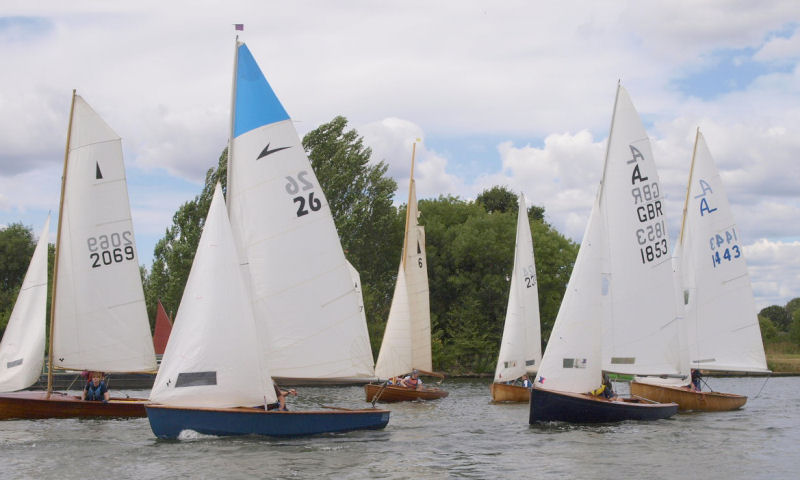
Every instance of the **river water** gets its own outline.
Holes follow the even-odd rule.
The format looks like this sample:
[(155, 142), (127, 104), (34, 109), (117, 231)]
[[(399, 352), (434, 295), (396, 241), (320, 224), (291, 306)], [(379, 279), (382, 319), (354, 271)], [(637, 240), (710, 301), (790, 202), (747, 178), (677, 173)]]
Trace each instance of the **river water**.
[[(177, 441), (155, 440), (147, 419), (111, 420), (20, 420), (0, 422), (0, 478), (64, 479), (255, 478), (335, 478), (356, 479), (379, 478), (493, 478), (694, 479), (800, 479), (800, 377), (775, 378), (707, 378), (713, 389), (750, 396), (745, 408), (734, 412), (680, 414), (667, 420), (594, 426), (549, 425), (529, 426), (527, 405), (494, 405), (489, 402), (488, 379), (448, 379), (443, 386), (451, 393), (448, 398), (426, 403), (402, 403), (387, 406), (393, 412), (387, 429), (291, 439), (271, 439), (256, 437), (222, 438), (194, 434)], [(304, 409), (327, 405), (364, 407), (362, 387), (299, 387), (299, 397), (290, 397), (290, 409)], [(129, 391), (130, 396), (145, 396), (148, 391)]]

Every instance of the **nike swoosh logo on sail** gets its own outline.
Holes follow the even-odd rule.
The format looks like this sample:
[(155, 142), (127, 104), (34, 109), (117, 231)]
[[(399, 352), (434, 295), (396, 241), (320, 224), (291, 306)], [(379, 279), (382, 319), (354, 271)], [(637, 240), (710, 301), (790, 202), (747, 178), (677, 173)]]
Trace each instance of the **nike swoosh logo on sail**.
[(266, 147), (265, 147), (257, 158), (257, 160), (276, 152), (286, 149), (290, 148), (292, 148), (288, 146), (286, 147), (281, 147), (270, 150), (269, 147), (270, 147), (270, 143), (268, 143)]

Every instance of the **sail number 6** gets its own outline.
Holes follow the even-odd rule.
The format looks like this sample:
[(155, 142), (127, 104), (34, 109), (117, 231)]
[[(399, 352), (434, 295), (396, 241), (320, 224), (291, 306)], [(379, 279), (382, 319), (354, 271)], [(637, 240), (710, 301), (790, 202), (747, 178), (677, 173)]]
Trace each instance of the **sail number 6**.
[(298, 193), (313, 189), (314, 185), (305, 178), (309, 175), (307, 171), (299, 171), (296, 177), (289, 176), (285, 177), (288, 182), (285, 187), (287, 193), (293, 197), (293, 202), (298, 204), (297, 209), (296, 216), (300, 217), (310, 213), (306, 206), (306, 197), (308, 206), (311, 211), (317, 211), (321, 209), (321, 201), (314, 197), (314, 192), (309, 192), (307, 196), (303, 194), (296, 196)]

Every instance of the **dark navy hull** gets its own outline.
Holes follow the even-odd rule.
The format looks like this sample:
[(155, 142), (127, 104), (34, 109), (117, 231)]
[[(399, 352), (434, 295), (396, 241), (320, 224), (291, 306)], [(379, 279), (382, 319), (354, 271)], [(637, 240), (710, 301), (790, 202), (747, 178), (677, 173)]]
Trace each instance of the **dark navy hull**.
[(382, 429), (388, 424), (390, 412), (386, 410), (372, 409), (351, 410), (343, 409), (333, 409), (329, 411), (267, 411), (255, 408), (237, 408), (223, 409), (176, 407), (148, 404), (146, 408), (152, 431), (159, 438), (176, 439), (183, 430), (192, 430), (203, 434), (223, 436), (252, 434), (279, 437), (289, 437), (367, 429)]
[(531, 392), (529, 423), (556, 421), (575, 423), (610, 423), (628, 420), (656, 420), (671, 417), (677, 413), (679, 406), (675, 403), (648, 403), (633, 399), (621, 399), (610, 401), (589, 395), (550, 391), (538, 388), (534, 388)]

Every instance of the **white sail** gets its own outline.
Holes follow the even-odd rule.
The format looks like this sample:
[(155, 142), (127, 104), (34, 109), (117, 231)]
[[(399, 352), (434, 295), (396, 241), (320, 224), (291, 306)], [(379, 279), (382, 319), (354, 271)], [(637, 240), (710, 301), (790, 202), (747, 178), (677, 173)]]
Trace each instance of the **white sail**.
[(520, 194), (516, 233), (515, 254), (510, 286), (508, 302), (503, 334), (494, 380), (496, 382), (510, 381), (520, 377), (526, 373), (536, 373), (541, 362), (540, 320), (538, 298), (538, 284), (536, 275), (533, 245), (525, 198), (524, 194)]
[(228, 172), (228, 210), (240, 258), (252, 296), (254, 309), (270, 371), (275, 377), (316, 379), (373, 378), (374, 368), (363, 318), (359, 308), (359, 297), (354, 287), (328, 204), (290, 118), (272, 90), (246, 45), (238, 42)]
[(419, 211), (418, 211), (413, 173), (410, 179), (409, 194), (403, 252), (398, 272), (397, 280), (384, 335), (375, 368), (376, 376), (383, 379), (409, 372), (415, 368), (427, 371), (432, 371), (431, 334), (429, 296), (424, 228), (418, 224)]
[(129, 203), (120, 139), (80, 96), (75, 96), (63, 191), (57, 250), (57, 275), (55, 279), (53, 356), (55, 367), (112, 372), (155, 371), (156, 363), (145, 305)]
[[(632, 374), (679, 375), (681, 363), (680, 327), (682, 320), (676, 299), (675, 276), (670, 259), (662, 192), (647, 135), (626, 91), (618, 86), (602, 180), (572, 275), (547, 346), (537, 378), (539, 387), (585, 394), (601, 385), (601, 370)], [(603, 355), (598, 363), (596, 355)]]
[(44, 360), (45, 344), (47, 287), (48, 245), (50, 216), (48, 215), (33, 254), (0, 344), (0, 392), (7, 392), (25, 389), (36, 383), (40, 377)]
[(687, 194), (684, 224), (681, 238), (683, 247), (682, 276), (688, 321), (689, 359), (692, 368), (747, 372), (768, 372), (753, 293), (741, 241), (721, 179), (703, 136), (698, 129), (694, 157)]
[(635, 374), (678, 374), (680, 361), (679, 314), (677, 310), (674, 279), (670, 256), (669, 239), (664, 211), (663, 194), (647, 134), (625, 88), (619, 85), (601, 187), (600, 206), (605, 223), (609, 253), (610, 310), (605, 319), (609, 322), (604, 328), (604, 369), (620, 373)]
[(607, 309), (609, 289), (607, 270), (608, 264), (605, 227), (598, 196), (593, 206), (573, 270), (543, 356), (536, 380), (536, 386), (550, 390), (578, 393), (585, 393), (596, 389), (602, 384), (602, 329)]
[(150, 397), (151, 401), (167, 405), (220, 408), (263, 405), (277, 401), (263, 357), (252, 307), (242, 273), (220, 185), (217, 184), (175, 321)]

